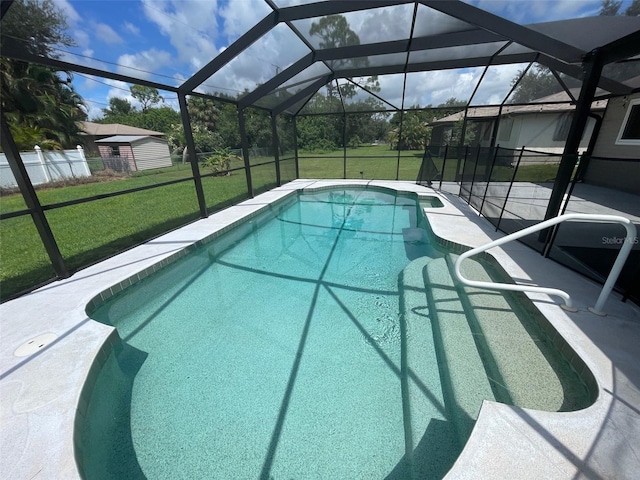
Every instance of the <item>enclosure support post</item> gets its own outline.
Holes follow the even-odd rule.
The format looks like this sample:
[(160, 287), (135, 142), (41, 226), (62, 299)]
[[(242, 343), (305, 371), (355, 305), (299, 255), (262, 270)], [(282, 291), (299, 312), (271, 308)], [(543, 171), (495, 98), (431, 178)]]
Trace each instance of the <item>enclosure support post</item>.
[(272, 145), (275, 162), (276, 174), (276, 181), (278, 186), (282, 185), (281, 184), (280, 160), (279, 157), (279, 141), (277, 129), (277, 120), (275, 115), (271, 112), (272, 141)]
[(10, 167), (14, 177), (32, 217), (33, 221), (40, 236), (55, 272), (58, 278), (68, 278), (70, 274), (64, 262), (64, 260), (54, 237), (49, 224), (21, 158), (17, 147), (12, 136), (3, 112), (0, 110), (0, 122), (1, 132), (0, 139), (2, 148), (6, 155)]
[(182, 93), (178, 91), (178, 97), (182, 122), (185, 134), (186, 146), (189, 157), (199, 208), (201, 218), (207, 218), (208, 214), (202, 184), (192, 131), (191, 124), (188, 112), (186, 96)]
[[(588, 54), (583, 63), (584, 77), (584, 82), (581, 89), (560, 164), (544, 219), (547, 220), (556, 216), (560, 211), (565, 192), (570, 183), (575, 165), (578, 159), (578, 150), (586, 125), (594, 96), (601, 74), (603, 63), (601, 56), (598, 51), (594, 50)], [(546, 243), (549, 239), (550, 229), (539, 232), (539, 241)]]
[(238, 108), (238, 116), (241, 141), (244, 162), (246, 174), (247, 189), (249, 197), (252, 198), (254, 197), (251, 174), (249, 151), (249, 147), (248, 140), (246, 132), (246, 128), (244, 114), (244, 110)]

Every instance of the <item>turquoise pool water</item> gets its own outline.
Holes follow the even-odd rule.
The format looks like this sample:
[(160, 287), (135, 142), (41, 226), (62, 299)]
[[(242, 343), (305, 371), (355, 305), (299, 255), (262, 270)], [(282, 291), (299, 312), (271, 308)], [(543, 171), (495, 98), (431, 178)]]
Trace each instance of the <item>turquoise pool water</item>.
[[(91, 314), (93, 319), (116, 326), (122, 340), (105, 362), (95, 382), (81, 435), (81, 465), (87, 478), (232, 478), (253, 479), (441, 478), (460, 454), (484, 398), (535, 408), (571, 410), (590, 404), (589, 390), (524, 309), (515, 315), (511, 297), (459, 287), (450, 277), (452, 255), (434, 243), (415, 197), (373, 189), (336, 189), (303, 194), (247, 222), (108, 300)], [(489, 266), (470, 261), (468, 266), (478, 275), (492, 275)]]

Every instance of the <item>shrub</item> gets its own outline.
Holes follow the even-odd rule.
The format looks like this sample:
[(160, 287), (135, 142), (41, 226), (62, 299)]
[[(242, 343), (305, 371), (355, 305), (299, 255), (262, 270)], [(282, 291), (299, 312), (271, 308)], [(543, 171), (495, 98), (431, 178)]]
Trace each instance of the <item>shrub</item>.
[(231, 176), (230, 167), (231, 159), (237, 159), (241, 160), (241, 158), (231, 152), (229, 147), (224, 148), (214, 150), (211, 155), (205, 158), (200, 162), (203, 167), (211, 169), (213, 173), (219, 176)]

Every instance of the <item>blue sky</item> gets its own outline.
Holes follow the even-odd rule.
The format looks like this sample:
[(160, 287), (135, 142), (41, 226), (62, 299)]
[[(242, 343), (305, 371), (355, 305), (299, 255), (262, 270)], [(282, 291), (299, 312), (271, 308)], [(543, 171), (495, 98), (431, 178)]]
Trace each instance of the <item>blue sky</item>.
[[(214, 57), (271, 11), (265, 0), (53, 0), (67, 17), (69, 32), (78, 46), (59, 52), (64, 60), (177, 86)], [(202, 89), (206, 91), (219, 91), (234, 95), (245, 88), (252, 89), (260, 82), (289, 65), (308, 52), (307, 47), (282, 23), (245, 53), (206, 82)], [(601, 0), (468, 0), (469, 3), (521, 24), (597, 15)], [(410, 81), (415, 85), (413, 97), (407, 99), (407, 104), (441, 103), (452, 96), (461, 97), (472, 90), (480, 71), (473, 69), (460, 72), (452, 71), (432, 73), (419, 78), (416, 74)], [(384, 35), (383, 40), (403, 37), (410, 20), (411, 6), (400, 6), (381, 11), (350, 14), (349, 22), (363, 42), (376, 35)], [(74, 85), (87, 103), (90, 119), (99, 116), (111, 97), (129, 98), (128, 84), (74, 73)], [(498, 99), (521, 65), (497, 68), (487, 76), (481, 92), (484, 102)], [(381, 77), (382, 94), (395, 104), (399, 103), (401, 76)], [(161, 92), (170, 106), (176, 107), (175, 93)], [(279, 7), (305, 2), (301, 0), (273, 0)], [(376, 14), (383, 22), (383, 30), (369, 28)], [(303, 32), (309, 29), (310, 21), (300, 21), (297, 26)]]

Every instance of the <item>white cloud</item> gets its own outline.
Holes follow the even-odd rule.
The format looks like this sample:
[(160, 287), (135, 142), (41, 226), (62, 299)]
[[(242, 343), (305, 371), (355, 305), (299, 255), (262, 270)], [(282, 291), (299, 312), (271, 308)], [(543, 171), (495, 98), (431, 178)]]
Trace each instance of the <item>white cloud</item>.
[(144, 11), (147, 18), (158, 26), (162, 34), (168, 37), (172, 46), (176, 49), (178, 61), (190, 66), (192, 73), (217, 55), (217, 49), (214, 42), (218, 35), (219, 29), (216, 14), (218, 9), (217, 1), (199, 2), (185, 2), (177, 0), (166, 0), (162, 1), (150, 0), (142, 0)]
[(465, 0), (465, 1), (487, 11), (503, 17), (520, 24), (525, 24), (568, 19), (597, 14), (601, 4), (601, 0), (537, 0), (533, 1), (529, 0)]
[(102, 109), (107, 107), (103, 105), (102, 99), (97, 100), (85, 98), (85, 110), (87, 113), (87, 117), (90, 121), (102, 118), (104, 116), (102, 110)]
[(81, 20), (80, 16), (75, 9), (69, 2), (68, 0), (54, 0), (54, 3), (58, 9), (60, 9), (66, 18), (69, 26), (73, 26)]
[(90, 37), (88, 33), (81, 29), (77, 28), (73, 30), (73, 37), (78, 47), (86, 49), (90, 44)]
[(246, 32), (255, 25), (273, 10), (262, 0), (232, 0), (220, 8), (219, 14), (224, 21), (223, 26), (223, 32), (227, 38), (227, 42), (232, 42)]
[(103, 23), (96, 23), (93, 30), (96, 36), (102, 41), (108, 44), (114, 44), (123, 43), (124, 41), (110, 26)]
[(129, 22), (124, 21), (123, 25), (123, 29), (127, 32), (137, 36), (140, 35), (140, 29), (135, 25)]
[(130, 75), (138, 78), (149, 79), (153, 76), (153, 72), (157, 72), (165, 66), (172, 64), (172, 56), (168, 51), (153, 49), (144, 51), (133, 54), (127, 54), (121, 55), (118, 59), (118, 72), (124, 75)]
[(280, 24), (270, 31), (204, 82), (203, 88), (207, 91), (218, 91), (233, 95), (241, 92), (246, 89), (252, 90), (286, 68), (309, 52), (307, 46), (284, 24)]

